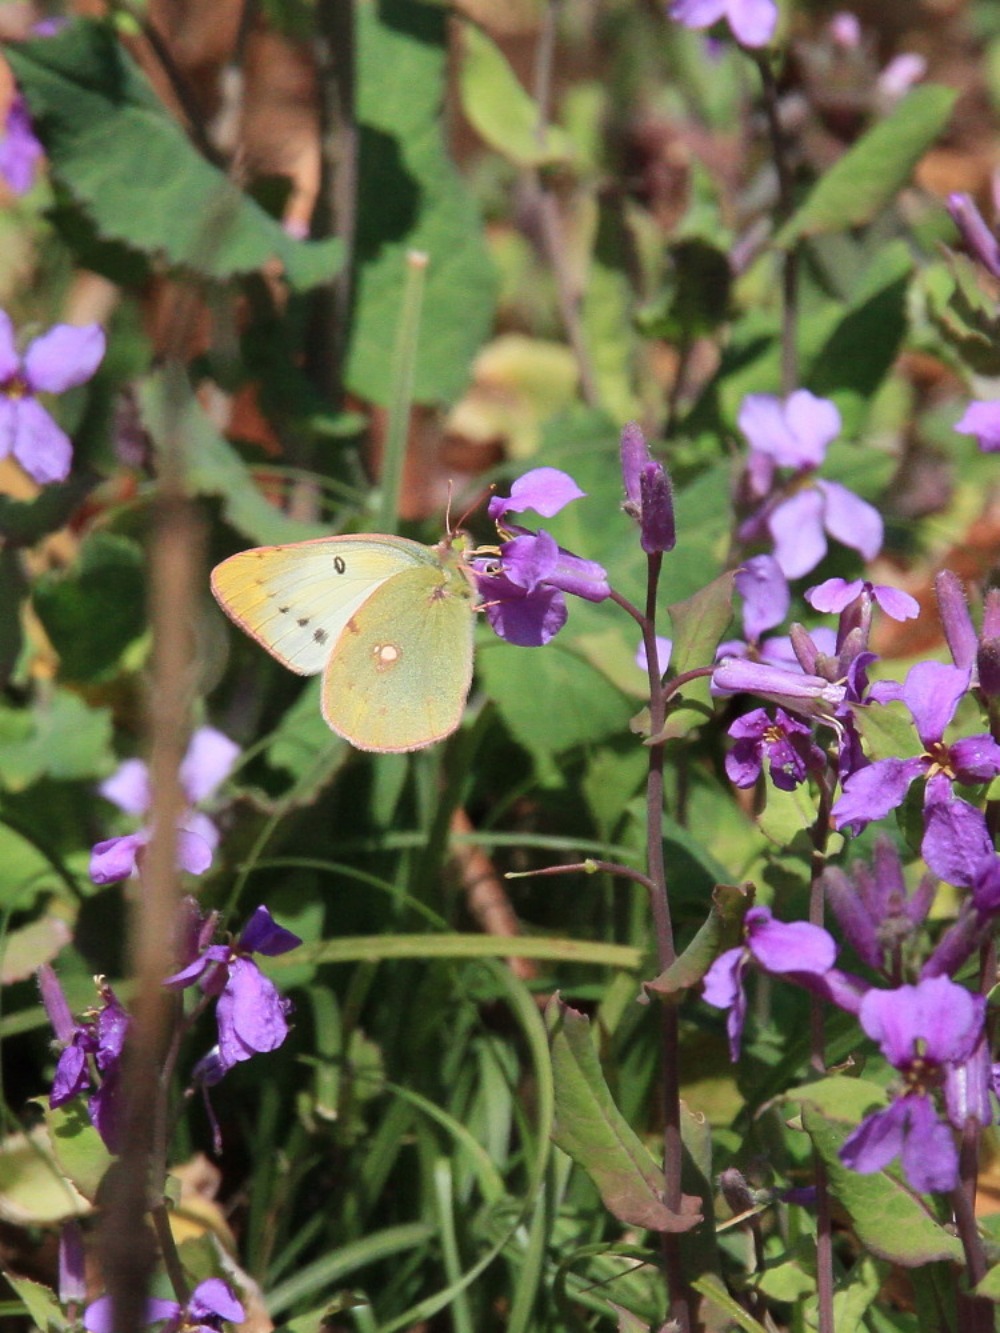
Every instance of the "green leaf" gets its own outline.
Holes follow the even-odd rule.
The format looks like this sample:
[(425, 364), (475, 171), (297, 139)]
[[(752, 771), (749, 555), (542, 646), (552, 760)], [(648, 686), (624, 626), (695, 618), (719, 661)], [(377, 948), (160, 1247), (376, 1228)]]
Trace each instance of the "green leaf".
[(23, 1303), (32, 1321), (35, 1333), (61, 1333), (71, 1327), (59, 1304), (56, 1294), (47, 1286), (5, 1270), (3, 1275)]
[[(941, 1226), (916, 1192), (888, 1170), (865, 1175), (850, 1170), (840, 1161), (839, 1148), (860, 1120), (859, 1107), (870, 1109), (884, 1103), (883, 1091), (860, 1080), (823, 1080), (821, 1084), (807, 1086), (791, 1097), (802, 1105), (802, 1124), (826, 1165), (832, 1194), (849, 1215), (860, 1240), (874, 1255), (913, 1269), (943, 1258), (961, 1262), (964, 1255), (960, 1241)], [(838, 1098), (823, 1086), (836, 1082), (855, 1085), (842, 1091), (847, 1096), (834, 1111)], [(816, 1097), (831, 1109), (825, 1113), (815, 1102)]]
[(555, 996), (546, 1008), (546, 1022), (549, 1031), (556, 1105), (553, 1139), (593, 1180), (606, 1207), (619, 1221), (657, 1231), (684, 1232), (701, 1222), (698, 1199), (683, 1195), (681, 1214), (671, 1212), (662, 1201), (663, 1176), (660, 1168), (615, 1105), (607, 1085), (591, 1037), (589, 1020)]
[(122, 242), (141, 252), (219, 280), (254, 271), (277, 258), (291, 287), (305, 289), (331, 279), (339, 267), (343, 251), (339, 241), (296, 242), (252, 200), (240, 192), (224, 172), (209, 164), (196, 150), (156, 96), (142, 72), (105, 23), (77, 19), (55, 35), (6, 48), (56, 179), (85, 211), (101, 237)]
[(973, 264), (963, 255), (950, 254), (946, 261), (929, 265), (921, 271), (920, 285), (924, 293), (928, 315), (942, 337), (973, 372), (990, 378), (1000, 374), (1000, 322), (994, 297), (986, 290)]
[(520, 648), (497, 641), (485, 643), (477, 653), (477, 674), (487, 694), (493, 700), (515, 739), (533, 754), (549, 755), (625, 731), (634, 706), (599, 670), (557, 639), (541, 648)]
[(11, 1135), (0, 1142), (0, 1219), (21, 1226), (49, 1225), (90, 1212), (87, 1200), (64, 1175), (54, 1156), (48, 1133), (42, 1125), (27, 1134)]
[(709, 915), (692, 940), (671, 966), (666, 969), (655, 979), (644, 984), (644, 988), (671, 1002), (679, 1002), (687, 989), (702, 979), (718, 954), (740, 943), (743, 916), (753, 901), (752, 886), (717, 885), (712, 894), (712, 906)]
[(865, 752), (873, 761), (896, 757), (904, 759), (918, 756), (922, 751), (922, 744), (914, 726), (910, 711), (902, 701), (897, 700), (884, 704), (850, 705), (856, 725), (864, 743)]
[(24, 925), (8, 931), (4, 939), (0, 959), (0, 985), (6, 985), (33, 977), (39, 966), (52, 961), (65, 945), (72, 941), (72, 933), (66, 921), (48, 913)]
[(908, 180), (916, 164), (948, 124), (957, 92), (939, 85), (926, 84), (911, 91), (888, 116), (867, 132), (823, 175), (802, 204), (779, 232), (775, 244), (787, 248), (806, 237), (859, 226), (871, 220), (889, 203)]
[(101, 1183), (114, 1160), (90, 1120), (83, 1096), (78, 1096), (60, 1107), (46, 1109), (46, 1121), (54, 1154), (67, 1179), (84, 1198), (94, 1202)]
[[(671, 666), (674, 676), (690, 670), (712, 665), (718, 645), (732, 616), (733, 572), (727, 572), (684, 601), (668, 607), (674, 636)], [(714, 704), (710, 692), (710, 676), (689, 681), (678, 695), (671, 697), (667, 718), (661, 731), (651, 742), (680, 737), (714, 714)]]
[(60, 660), (60, 675), (63, 679), (90, 682), (112, 675), (128, 645), (144, 631), (146, 623), (146, 595), (143, 551), (128, 538), (97, 530), (82, 542), (75, 565), (67, 571), (42, 575), (36, 582), (33, 593), (33, 606)]
[(55, 689), (50, 696), (35, 703), (30, 710), (0, 707), (0, 783), (14, 791), (21, 791), (43, 776), (61, 780), (81, 780), (105, 776), (113, 767), (111, 711), (103, 708), (94, 709), (68, 690)]
[(446, 14), (416, 0), (361, 0), (357, 7), (359, 162), (355, 313), (347, 364), (347, 383), (360, 396), (384, 404), (389, 402), (392, 347), (401, 310), (408, 250), (418, 250), (428, 256), (414, 394), (416, 402), (431, 403), (456, 399), (468, 382), (472, 358), (492, 329), (496, 282), (484, 241), (481, 217), (447, 153), (442, 110), (447, 78)]
[(501, 50), (485, 32), (470, 22), (460, 25), (458, 86), (463, 112), (471, 125), (489, 146), (518, 166), (528, 168), (568, 161), (572, 156), (572, 145), (567, 135), (558, 126), (546, 126), (544, 136), (539, 138), (537, 131), (541, 119), (537, 105), (521, 84)]
[(668, 250), (669, 265), (664, 291), (636, 313), (636, 325), (644, 336), (689, 345), (695, 338), (710, 335), (726, 320), (730, 312), (732, 269), (728, 254), (709, 241), (697, 236), (674, 243)]
[(304, 540), (328, 534), (327, 526), (294, 519), (264, 497), (257, 485), (250, 470), (233, 447), (215, 429), (186, 382), (177, 377), (154, 375), (139, 386), (139, 400), (142, 419), (157, 448), (162, 449), (169, 439), (180, 440), (185, 452), (185, 481), (195, 494), (221, 498), (223, 515), (235, 530), (257, 544), (268, 545)]
[(906, 301), (914, 262), (909, 245), (901, 239), (880, 249), (859, 283), (841, 320), (812, 361), (804, 383), (817, 395), (834, 399), (842, 413), (845, 433), (852, 434), (870, 405), (870, 401), (895, 361), (907, 327)]

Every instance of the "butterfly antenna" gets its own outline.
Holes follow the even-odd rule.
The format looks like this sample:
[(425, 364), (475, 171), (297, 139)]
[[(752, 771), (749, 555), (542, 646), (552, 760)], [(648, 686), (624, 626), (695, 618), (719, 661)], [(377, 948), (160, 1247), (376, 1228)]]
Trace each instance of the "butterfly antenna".
[[(470, 515), (483, 503), (484, 495), (480, 494), (471, 502), (458, 521), (457, 530), (461, 530), (464, 526)], [(496, 488), (495, 483), (490, 483), (486, 490), (486, 496), (491, 496)]]

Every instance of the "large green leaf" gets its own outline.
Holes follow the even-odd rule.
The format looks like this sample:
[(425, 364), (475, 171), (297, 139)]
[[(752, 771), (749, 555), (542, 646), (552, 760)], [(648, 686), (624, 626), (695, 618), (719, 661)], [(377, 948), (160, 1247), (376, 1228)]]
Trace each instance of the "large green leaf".
[(76, 563), (67, 573), (45, 575), (36, 582), (33, 594), (33, 606), (60, 659), (60, 674), (64, 679), (90, 682), (107, 675), (114, 669), (127, 646), (144, 631), (146, 620), (146, 598), (143, 555), (138, 545), (126, 538), (97, 530), (82, 543)]
[(879, 122), (851, 147), (837, 163), (822, 176), (804, 202), (780, 231), (776, 244), (786, 247), (805, 237), (859, 226), (869, 221), (887, 206), (907, 181), (915, 165), (947, 125), (957, 93), (942, 86), (928, 84), (912, 90), (885, 120)]
[(83, 209), (101, 237), (122, 242), (140, 252), (218, 279), (254, 271), (277, 258), (291, 287), (303, 289), (331, 279), (340, 265), (342, 249), (338, 241), (296, 242), (258, 204), (238, 190), (226, 174), (206, 161), (163, 107), (140, 69), (119, 43), (110, 25), (78, 19), (54, 36), (5, 47), (56, 178)]
[(849, 1169), (840, 1161), (839, 1148), (865, 1112), (885, 1104), (884, 1090), (858, 1079), (828, 1078), (807, 1086), (789, 1098), (802, 1104), (802, 1123), (827, 1168), (831, 1192), (847, 1212), (862, 1243), (876, 1256), (912, 1269), (944, 1258), (962, 1262), (962, 1243), (940, 1225), (921, 1197), (890, 1170), (863, 1175)]
[(474, 353), (485, 340), (492, 325), (495, 279), (483, 238), (481, 218), (446, 151), (442, 109), (447, 77), (446, 17), (441, 10), (415, 0), (360, 0), (357, 9), (358, 67), (357, 105), (360, 130), (355, 311), (347, 367), (348, 386), (367, 399), (386, 404), (390, 398), (391, 355), (402, 305), (407, 253), (415, 249), (428, 255), (414, 393), (415, 401), (429, 403), (455, 399), (467, 383)]
[(0, 707), (0, 784), (19, 792), (44, 775), (59, 780), (79, 780), (105, 776), (114, 765), (111, 747), (111, 714), (109, 709), (90, 707), (70, 691), (58, 689), (34, 704), (30, 710)]
[(700, 1223), (700, 1200), (684, 1195), (681, 1213), (674, 1213), (663, 1204), (663, 1172), (613, 1102), (592, 1040), (589, 1019), (555, 997), (545, 1011), (549, 1031), (556, 1104), (553, 1140), (586, 1171), (598, 1189), (605, 1205), (618, 1220), (656, 1231), (683, 1232)]
[(627, 731), (629, 717), (634, 710), (633, 703), (593, 665), (557, 639), (541, 648), (520, 648), (498, 642), (486, 642), (477, 654), (477, 675), (516, 740), (528, 750), (539, 755), (557, 754), (575, 746)]

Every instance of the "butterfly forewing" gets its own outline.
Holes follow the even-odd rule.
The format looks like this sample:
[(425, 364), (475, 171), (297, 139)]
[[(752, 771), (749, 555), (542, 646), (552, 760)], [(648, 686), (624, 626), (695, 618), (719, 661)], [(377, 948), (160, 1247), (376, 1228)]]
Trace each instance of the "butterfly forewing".
[(358, 748), (386, 752), (399, 752), (426, 746), (450, 734), (460, 723), (471, 681), (473, 657), (474, 593), (459, 567), (438, 565), (401, 571), (377, 589), (349, 619), (323, 676), (322, 714), (332, 728)]
[(406, 539), (380, 535), (357, 538), (344, 536), (248, 550), (224, 560), (212, 573), (212, 590), (223, 609), (242, 628), (288, 668), (306, 676), (322, 671), (352, 615), (388, 580), (404, 571), (433, 572), (430, 549)]

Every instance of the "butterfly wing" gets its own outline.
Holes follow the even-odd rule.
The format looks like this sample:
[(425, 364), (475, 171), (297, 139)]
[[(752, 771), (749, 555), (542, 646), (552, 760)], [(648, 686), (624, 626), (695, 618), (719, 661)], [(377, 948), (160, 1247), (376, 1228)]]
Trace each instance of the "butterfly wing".
[(250, 549), (230, 557), (212, 570), (212, 592), (228, 616), (285, 666), (304, 676), (321, 672), (349, 620), (361, 605), (388, 580), (404, 571), (434, 570), (434, 552), (416, 542), (385, 535), (337, 536), (290, 544)]
[(322, 692), (322, 714), (331, 728), (358, 748), (382, 752), (401, 752), (425, 747), (453, 732), (460, 722), (471, 682), (473, 661), (474, 591), (458, 565), (436, 562), (428, 566), (403, 570), (386, 581), (349, 617), (324, 673)]

